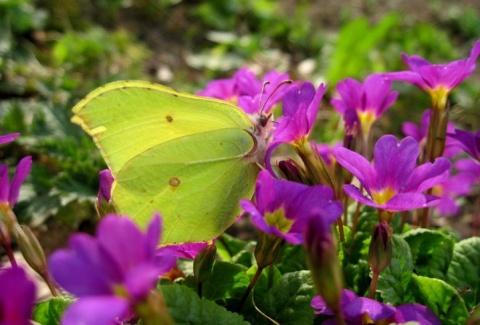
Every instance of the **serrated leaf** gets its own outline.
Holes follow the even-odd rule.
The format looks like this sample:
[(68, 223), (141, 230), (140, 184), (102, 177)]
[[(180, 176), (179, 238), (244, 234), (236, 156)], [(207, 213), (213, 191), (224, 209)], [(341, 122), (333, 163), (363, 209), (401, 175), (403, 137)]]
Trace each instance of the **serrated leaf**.
[(389, 304), (396, 305), (403, 303), (405, 299), (406, 293), (413, 271), (413, 261), (409, 246), (404, 239), (397, 235), (393, 235), (391, 239), (392, 241), (392, 258), (390, 264), (380, 274), (377, 285), (377, 290), (380, 294), (384, 302)]
[(465, 291), (462, 295), (468, 308), (472, 308), (480, 303), (480, 237), (473, 237), (461, 241), (455, 244), (453, 253), (453, 257), (447, 273), (447, 282), (453, 286), (458, 290)]
[(308, 266), (306, 260), (306, 254), (305, 249), (303, 245), (290, 245), (288, 244), (283, 247), (280, 257), (280, 263), (276, 266), (282, 274), (297, 271), (303, 270), (307, 270)]
[(160, 286), (166, 302), (169, 313), (177, 325), (186, 324), (193, 325), (214, 324), (237, 325), (245, 325), (250, 323), (244, 321), (241, 315), (228, 311), (223, 307), (218, 305), (211, 301), (199, 298), (195, 292), (185, 286), (174, 284), (172, 285)]
[(246, 272), (248, 268), (237, 264), (233, 264), (228, 262), (216, 261), (212, 269), (212, 273), (202, 285), (203, 287), (203, 296), (208, 299), (216, 302), (221, 305), (226, 305), (235, 300), (239, 301), (246, 290), (250, 282), (250, 279)]
[(413, 274), (409, 287), (409, 290), (412, 296), (410, 302), (415, 302), (427, 306), (441, 321), (442, 325), (453, 325), (464, 324), (469, 315), (468, 311), (463, 300), (458, 293), (457, 290), (447, 283), (440, 279), (430, 278)]
[(67, 308), (74, 300), (70, 298), (60, 297), (54, 297), (47, 301), (42, 302), (36, 305), (33, 314), (32, 319), (36, 322), (42, 325), (56, 325), (60, 323), (60, 320), (64, 312)]
[(421, 228), (417, 229), (414, 229), (402, 235), (410, 247), (414, 263), (414, 269), (416, 274), (445, 280), (448, 268), (453, 255), (453, 249), (455, 242), (454, 238), (439, 231)]
[[(257, 308), (268, 317), (280, 324), (312, 324), (315, 317), (313, 310), (310, 305), (311, 300), (315, 294), (309, 271), (304, 270), (302, 271), (292, 272), (284, 274), (276, 278), (273, 285), (269, 290), (265, 290), (265, 283), (256, 286), (254, 290), (254, 302)], [(250, 305), (242, 309), (247, 320), (255, 324), (269, 324), (273, 323), (269, 319), (262, 315)], [(261, 276), (268, 275), (264, 271)]]

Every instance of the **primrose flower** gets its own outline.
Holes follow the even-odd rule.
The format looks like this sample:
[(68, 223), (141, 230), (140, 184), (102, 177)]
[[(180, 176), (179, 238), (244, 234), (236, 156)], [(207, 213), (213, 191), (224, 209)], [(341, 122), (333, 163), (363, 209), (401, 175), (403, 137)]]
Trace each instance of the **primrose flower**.
[(364, 136), (368, 134), (372, 125), (396, 100), (399, 92), (391, 91), (391, 81), (381, 74), (375, 73), (368, 76), (362, 84), (356, 80), (348, 78), (337, 84), (337, 88), (340, 98), (332, 98), (331, 103), (340, 114), (344, 115), (347, 110), (354, 109), (358, 116)]
[(283, 239), (292, 244), (303, 244), (303, 239), (304, 229), (312, 212), (318, 213), (320, 217), (326, 219), (328, 224), (335, 222), (342, 212), (342, 207), (339, 202), (333, 201), (334, 192), (328, 187), (320, 185), (316, 186), (309, 186), (302, 184), (284, 180), (274, 179), (268, 171), (265, 170), (260, 173), (256, 183), (255, 198), (255, 204), (247, 200), (241, 200), (240, 203), (245, 212), (250, 214), (253, 224), (263, 232)]
[(410, 56), (402, 54), (402, 60), (409, 66), (410, 71), (389, 72), (384, 75), (391, 79), (410, 83), (426, 91), (432, 97), (432, 103), (434, 108), (445, 109), (449, 93), (471, 74), (475, 68), (475, 63), (480, 53), (480, 41), (477, 41), (474, 45), (468, 58), (464, 60), (459, 60), (443, 64), (433, 64), (419, 56), (414, 55)]
[(304, 143), (307, 139), (314, 126), (321, 100), (327, 87), (322, 84), (317, 89), (309, 82), (297, 83), (291, 86), (285, 95), (283, 101), (283, 116), (277, 120), (277, 126), (274, 135), (274, 142), (279, 143)]
[[(216, 98), (228, 101), (237, 104), (249, 114), (257, 113), (262, 107), (267, 114), (272, 107), (278, 103), (283, 96), (285, 90), (277, 90), (279, 85), (289, 79), (288, 74), (281, 74), (275, 71), (271, 71), (265, 74), (263, 80), (258, 80), (253, 72), (246, 67), (237, 71), (232, 78), (214, 80), (208, 83), (206, 89), (197, 93), (198, 95)], [(256, 106), (247, 103), (249, 101), (240, 101), (240, 98), (244, 96), (252, 98), (262, 93), (263, 89), (263, 99), (270, 99), (265, 103), (260, 103)], [(265, 81), (270, 83), (264, 87)]]
[[(426, 144), (429, 126), (432, 113), (432, 109), (426, 109), (422, 115), (420, 125), (417, 126), (415, 123), (410, 122), (406, 122), (402, 123), (402, 131), (406, 136), (410, 136), (414, 138), (419, 143), (421, 147), (424, 147)], [(443, 156), (447, 157), (452, 158), (456, 155), (461, 152), (458, 143), (455, 139), (451, 137), (447, 137), (443, 154)], [(452, 133), (455, 129), (454, 122), (447, 122), (447, 132)]]
[(55, 251), (51, 256), (49, 262), (49, 268), (53, 277), (59, 285), (79, 298), (72, 304), (65, 313), (61, 324), (111, 324), (113, 319), (122, 320), (131, 315), (133, 309), (143, 303), (149, 293), (155, 286), (159, 276), (169, 271), (175, 263), (175, 259), (167, 258), (160, 260), (155, 258), (156, 247), (160, 241), (161, 227), (161, 219), (159, 214), (155, 214), (145, 233), (141, 232), (129, 218), (110, 214), (103, 218), (97, 229), (95, 237), (84, 234), (74, 234), (69, 241), (69, 248)]
[(342, 146), (341, 143), (337, 143), (332, 146), (331, 146), (327, 144), (314, 144), (314, 146), (321, 157), (329, 167), (333, 167), (335, 163), (334, 150), (337, 148)]
[[(419, 304), (407, 304), (396, 307), (386, 304), (364, 297), (359, 297), (352, 291), (344, 289), (342, 295), (341, 308), (343, 317), (348, 325), (367, 324), (386, 324), (395, 323), (402, 324), (411, 321), (415, 321), (423, 325), (439, 325), (442, 323), (431, 310), (424, 306)], [(333, 311), (325, 303), (321, 296), (315, 296), (311, 302), (312, 308), (316, 309), (315, 314), (324, 315), (334, 315)], [(325, 321), (323, 324), (328, 325), (336, 324), (335, 318), (332, 318)]]
[(14, 134), (9, 134), (1, 136), (0, 137), (0, 144), (8, 143), (13, 141), (14, 139), (20, 135), (20, 133), (12, 133)]
[(454, 167), (459, 171), (466, 174), (471, 178), (473, 186), (474, 185), (480, 185), (480, 162), (473, 159), (459, 159), (454, 163)]
[(5, 163), (0, 165), (0, 208), (4, 207), (12, 209), (18, 200), (21, 186), (27, 177), (31, 169), (32, 163), (32, 158), (28, 156), (21, 159), (17, 166), (16, 170), (11, 183), (10, 184), (9, 176), (8, 167)]
[(434, 186), (433, 189), (432, 194), (440, 198), (439, 203), (435, 206), (435, 210), (439, 213), (440, 216), (447, 217), (458, 215), (460, 211), (460, 207), (457, 202), (457, 197), (468, 195), (471, 191), (471, 187), (478, 181), (467, 172), (462, 172), (450, 177), (444, 182)]
[(34, 282), (29, 279), (23, 269), (19, 267), (13, 267), (6, 269), (0, 270), (0, 282), (2, 287), (0, 291), (0, 324), (7, 325), (29, 325), (33, 310), (35, 300), (36, 290)]
[(345, 148), (337, 148), (334, 154), (338, 163), (354, 174), (368, 193), (369, 197), (364, 196), (358, 188), (350, 184), (344, 186), (345, 192), (354, 199), (366, 205), (392, 212), (403, 211), (431, 206), (438, 203), (438, 198), (423, 194), (422, 192), (446, 180), (449, 174), (450, 162), (444, 157), (437, 158), (433, 163), (427, 163), (416, 167), (416, 163), (419, 153), (419, 145), (413, 138), (407, 137), (400, 142), (392, 135), (385, 135), (378, 140), (374, 149), (374, 162), (373, 166), (361, 155)]
[(451, 138), (457, 140), (460, 145), (465, 152), (478, 161), (480, 161), (480, 130), (476, 134), (458, 129), (454, 129), (454, 133), (448, 133), (447, 135)]

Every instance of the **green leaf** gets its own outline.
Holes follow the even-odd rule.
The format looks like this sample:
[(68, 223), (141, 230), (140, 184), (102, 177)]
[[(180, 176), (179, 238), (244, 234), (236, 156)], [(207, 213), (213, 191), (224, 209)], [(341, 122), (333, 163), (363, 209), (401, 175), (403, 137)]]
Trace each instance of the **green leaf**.
[[(270, 318), (280, 324), (312, 324), (315, 317), (310, 302), (315, 294), (309, 271), (302, 271), (292, 272), (281, 275), (281, 277), (274, 277), (273, 285), (270, 289), (266, 290), (264, 281), (259, 281), (258, 285), (254, 288), (254, 299), (255, 309), (251, 304), (246, 306), (242, 309), (246, 319), (255, 324), (271, 324)], [(266, 276), (267, 272), (264, 271), (261, 278)], [(264, 316), (257, 310), (259, 310), (267, 316)]]
[(199, 298), (197, 294), (192, 290), (185, 286), (175, 284), (171, 285), (162, 285), (160, 287), (165, 299), (169, 313), (177, 325), (186, 324), (192, 325), (196, 324), (200, 325), (207, 324), (226, 324), (230, 325), (245, 324), (249, 324), (238, 314), (227, 311), (224, 307), (220, 306), (209, 300)]
[(462, 296), (469, 309), (472, 308), (480, 303), (480, 237), (473, 237), (461, 241), (455, 244), (453, 253), (453, 257), (447, 273), (447, 282), (459, 290), (465, 291)]
[(221, 258), (222, 260), (227, 261), (231, 261), (232, 257), (238, 254), (245, 249), (248, 244), (248, 242), (237, 239), (225, 233), (218, 238), (218, 240), (214, 243), (217, 248), (217, 253)]
[(431, 311), (437, 315), (443, 325), (453, 325), (464, 324), (469, 315), (468, 311), (463, 300), (458, 293), (456, 289), (442, 280), (433, 278), (430, 278), (413, 274), (409, 288), (410, 292), (413, 296), (409, 302), (415, 302), (427, 306)]
[(452, 258), (455, 239), (439, 231), (421, 228), (406, 232), (403, 236), (410, 248), (414, 262), (414, 269), (416, 274), (445, 280), (450, 262)]
[(349, 235), (345, 237), (345, 242), (340, 245), (343, 253), (342, 265), (344, 272), (346, 287), (351, 289), (361, 295), (367, 291), (370, 284), (370, 278), (369, 276), (370, 268), (367, 262), (368, 250), (373, 227), (378, 223), (377, 211), (372, 208), (363, 206), (359, 216), (355, 234), (352, 230)]
[(74, 301), (70, 298), (60, 297), (54, 297), (47, 301), (40, 303), (36, 305), (34, 310), (32, 319), (36, 322), (42, 325), (55, 325), (59, 324), (62, 316), (67, 307)]
[(305, 270), (309, 268), (306, 261), (306, 254), (305, 249), (303, 245), (291, 245), (287, 244), (282, 249), (280, 257), (281, 257), (280, 262), (277, 266), (281, 273), (283, 274), (296, 271)]
[(212, 272), (209, 278), (203, 282), (203, 296), (208, 299), (216, 302), (221, 305), (226, 305), (231, 303), (236, 300), (239, 301), (248, 286), (250, 282), (250, 279), (246, 272), (247, 268), (237, 264), (233, 264), (228, 262), (216, 261), (213, 267)]
[(377, 290), (380, 294), (384, 302), (389, 304), (396, 305), (403, 303), (405, 299), (406, 293), (413, 271), (413, 264), (412, 255), (409, 247), (406, 241), (398, 235), (392, 235), (392, 259), (388, 267), (381, 272), (377, 284)]

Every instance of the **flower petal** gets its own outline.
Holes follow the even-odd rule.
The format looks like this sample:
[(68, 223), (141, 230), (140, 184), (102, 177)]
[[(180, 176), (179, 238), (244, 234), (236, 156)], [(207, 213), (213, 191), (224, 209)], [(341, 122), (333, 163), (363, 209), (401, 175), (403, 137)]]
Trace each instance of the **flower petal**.
[(359, 154), (346, 148), (341, 147), (334, 150), (334, 155), (338, 163), (352, 173), (360, 182), (369, 193), (371, 189), (378, 189), (377, 180), (377, 176), (376, 172), (372, 166), (369, 161)]
[(128, 301), (120, 297), (108, 296), (101, 296), (97, 297), (80, 298), (69, 307), (64, 314), (61, 321), (62, 325), (77, 325), (81, 324), (96, 325), (115, 325), (119, 323), (117, 322), (123, 320), (129, 315), (129, 305)]
[(17, 166), (17, 168), (11, 183), (9, 195), (9, 204), (12, 208), (16, 203), (18, 199), (21, 186), (27, 177), (31, 169), (32, 165), (32, 159), (30, 155), (21, 159)]
[(442, 157), (435, 159), (434, 163), (427, 163), (415, 168), (411, 174), (406, 183), (404, 189), (401, 190), (404, 192), (422, 192), (434, 186), (443, 182), (448, 178), (450, 171), (450, 163), (448, 159)]
[(441, 325), (441, 321), (437, 317), (430, 309), (422, 305), (415, 303), (411, 304), (405, 304), (397, 307), (395, 315), (393, 321), (400, 324), (406, 323), (411, 321), (416, 322), (423, 325)]
[(112, 294), (112, 280), (121, 281), (119, 275), (115, 276), (116, 270), (115, 264), (111, 268), (105, 267), (109, 265), (107, 256), (102, 253), (99, 248), (96, 239), (84, 234), (76, 234), (70, 237), (69, 244), (70, 249), (57, 250), (50, 256), (48, 266), (53, 277), (58, 284), (73, 294), (79, 297), (93, 295), (105, 295)]
[(374, 167), (377, 175), (379, 190), (389, 188), (393, 190), (399, 191), (406, 182), (408, 178), (414, 170), (419, 153), (419, 146), (416, 140), (410, 137), (406, 137), (400, 142), (392, 135), (383, 135), (377, 142), (374, 149)]
[(25, 271), (19, 267), (14, 267), (3, 270), (0, 270), (0, 281), (1, 285), (0, 296), (0, 324), (14, 324), (25, 325), (30, 324), (31, 317), (35, 301), (35, 293), (36, 289), (33, 281), (29, 279)]

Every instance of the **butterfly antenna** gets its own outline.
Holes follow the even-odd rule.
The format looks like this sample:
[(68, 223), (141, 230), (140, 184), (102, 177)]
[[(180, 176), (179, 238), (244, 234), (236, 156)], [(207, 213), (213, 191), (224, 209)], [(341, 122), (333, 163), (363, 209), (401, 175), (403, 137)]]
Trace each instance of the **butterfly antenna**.
[[(265, 101), (265, 102), (261, 107), (260, 113), (263, 114), (266, 104), (271, 98), (274, 93), (278, 91), (279, 88), (286, 84), (291, 84), (294, 82), (291, 80), (285, 80), (281, 82), (276, 86), (276, 87), (269, 95)], [(266, 84), (267, 85), (271, 83), (267, 81), (263, 83), (262, 92), (261, 96), (264, 94)], [(262, 97), (260, 99), (260, 105), (262, 102)]]

